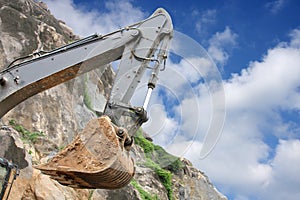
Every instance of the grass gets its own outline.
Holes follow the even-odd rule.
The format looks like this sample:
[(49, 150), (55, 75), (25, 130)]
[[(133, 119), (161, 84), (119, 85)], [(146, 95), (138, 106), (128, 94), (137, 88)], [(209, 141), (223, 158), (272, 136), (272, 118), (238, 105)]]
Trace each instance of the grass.
[(45, 136), (43, 132), (32, 132), (26, 129), (21, 125), (17, 124), (15, 120), (14, 121), (13, 119), (9, 121), (9, 123), (14, 129), (20, 133), (21, 133), (21, 139), (26, 142), (31, 143), (35, 143), (40, 137), (44, 137)]
[(144, 151), (146, 158), (146, 162), (143, 164), (147, 167), (151, 168), (159, 178), (161, 182), (164, 186), (167, 191), (169, 200), (170, 199), (172, 199), (173, 190), (172, 187), (172, 174), (171, 172), (175, 173), (179, 171), (183, 166), (183, 165), (179, 158), (168, 153), (161, 147), (157, 145), (156, 145), (144, 138), (142, 134), (142, 130), (141, 129), (137, 131), (135, 138), (135, 144), (139, 145)]
[(183, 168), (183, 165), (180, 159), (179, 158), (168, 153), (160, 146), (156, 145), (154, 145), (154, 150), (152, 154), (152, 159), (161, 166), (161, 167), (174, 173), (176, 173), (181, 169)]
[(135, 144), (139, 145), (144, 151), (145, 154), (147, 158), (149, 158), (159, 165), (160, 167), (170, 171), (174, 173), (177, 173), (181, 168), (182, 170), (183, 165), (179, 158), (170, 154), (164, 150), (161, 146), (153, 144), (153, 143), (144, 138), (142, 134), (142, 130), (141, 129), (137, 131), (135, 138)]
[(136, 180), (132, 179), (131, 183), (133, 186), (134, 187), (137, 189), (142, 199), (143, 200), (158, 200), (158, 196), (157, 195), (153, 195), (153, 196), (144, 190), (139, 184)]
[(173, 193), (172, 184), (172, 173), (169, 171), (161, 168), (159, 165), (149, 158), (146, 158), (145, 166), (148, 167), (154, 171), (155, 173), (159, 178), (161, 182), (167, 191), (168, 198), (171, 200), (172, 198)]
[(134, 139), (135, 144), (136, 144), (143, 148), (145, 154), (148, 155), (153, 152), (155, 148), (153, 143), (144, 138), (142, 134), (142, 129), (139, 129), (136, 134), (135, 137), (135, 141)]
[(92, 188), (89, 192), (88, 200), (92, 200), (92, 197), (95, 190), (93, 189)]

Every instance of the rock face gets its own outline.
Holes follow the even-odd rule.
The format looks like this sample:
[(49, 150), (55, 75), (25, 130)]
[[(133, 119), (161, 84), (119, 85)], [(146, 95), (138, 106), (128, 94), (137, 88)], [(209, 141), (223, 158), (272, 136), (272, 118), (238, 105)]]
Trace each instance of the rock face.
[[(55, 47), (65, 44), (74, 37), (72, 33), (60, 26), (60, 23), (42, 7), (33, 1), (22, 0), (0, 0), (0, 45), (1, 49), (0, 60), (0, 65), (2, 69), (15, 59), (21, 56), (25, 56), (34, 52), (42, 50), (46, 51)], [(51, 138), (52, 145), (62, 144), (67, 138), (74, 133), (76, 126), (72, 119), (72, 108), (68, 102), (72, 102), (68, 86), (64, 84), (36, 96), (21, 104), (5, 116), (3, 120), (14, 119), (19, 122), (25, 127), (35, 130), (45, 130)], [(63, 133), (65, 134), (57, 134), (57, 132)]]
[[(109, 66), (103, 73), (96, 70), (76, 79), (47, 90), (23, 102), (4, 116), (0, 122), (0, 157), (4, 157), (18, 165), (20, 169), (20, 174), (17, 178), (12, 188), (10, 199), (36, 199), (40, 200), (83, 199), (111, 200), (118, 199), (215, 199), (227, 199), (219, 193), (209, 181), (205, 174), (194, 168), (190, 162), (184, 159), (179, 160), (180, 166), (175, 170), (166, 166), (159, 166), (158, 161), (152, 161), (148, 153), (141, 143), (135, 145), (131, 152), (136, 164), (136, 173), (132, 182), (122, 189), (114, 190), (107, 190), (99, 189), (95, 190), (81, 189), (75, 189), (61, 185), (31, 166), (45, 162), (73, 140), (88, 120), (96, 115), (90, 111), (92, 101), (104, 102), (108, 96), (113, 81), (114, 71)], [(0, 70), (4, 69), (7, 65), (15, 59), (38, 51), (46, 51), (65, 44), (77, 39), (70, 28), (63, 22), (54, 18), (45, 3), (31, 0), (0, 0)], [(96, 92), (102, 95), (93, 96)]]

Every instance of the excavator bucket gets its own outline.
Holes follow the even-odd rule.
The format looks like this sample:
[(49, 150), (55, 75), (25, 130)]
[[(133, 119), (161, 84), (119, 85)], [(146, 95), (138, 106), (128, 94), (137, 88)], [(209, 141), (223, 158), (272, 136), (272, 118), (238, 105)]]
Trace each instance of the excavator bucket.
[(125, 129), (117, 127), (112, 123), (109, 117), (105, 116), (101, 116), (100, 118), (91, 120), (79, 135), (74, 139), (72, 143), (67, 146), (47, 163), (35, 167), (45, 174), (56, 180), (63, 185), (75, 188), (89, 188), (116, 189), (127, 185), (133, 176), (135, 171), (134, 163), (129, 154), (129, 151), (133, 141), (128, 135)]

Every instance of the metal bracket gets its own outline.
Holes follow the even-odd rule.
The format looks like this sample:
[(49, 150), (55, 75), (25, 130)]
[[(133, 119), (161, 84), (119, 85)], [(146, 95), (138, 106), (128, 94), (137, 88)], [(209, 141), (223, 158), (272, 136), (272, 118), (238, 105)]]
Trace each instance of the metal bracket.
[(5, 159), (0, 157), (0, 183), (2, 184), (1, 187), (0, 198), (1, 200), (5, 199), (7, 200), (9, 196), (11, 189), (13, 183), (16, 178), (19, 174), (19, 171), (18, 166), (12, 163)]

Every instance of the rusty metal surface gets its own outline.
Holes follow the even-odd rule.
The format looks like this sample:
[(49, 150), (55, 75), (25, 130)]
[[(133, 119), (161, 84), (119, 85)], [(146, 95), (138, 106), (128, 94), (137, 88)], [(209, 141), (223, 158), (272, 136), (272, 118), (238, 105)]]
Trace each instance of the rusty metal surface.
[(91, 120), (80, 134), (75, 138), (73, 142), (66, 147), (54, 157), (50, 161), (49, 163), (37, 166), (35, 167), (40, 170), (45, 174), (50, 175), (51, 178), (56, 180), (61, 184), (76, 188), (91, 188), (114, 189), (120, 188), (127, 185), (133, 176), (135, 171), (134, 163), (132, 159), (129, 155), (128, 148), (124, 148), (124, 141), (128, 136), (121, 138), (116, 134), (118, 127), (112, 124), (110, 120), (106, 115), (99, 118)]
[(72, 79), (76, 77), (80, 68), (81, 64), (82, 63), (78, 64), (61, 71), (44, 78), (45, 79), (38, 80), (16, 91), (12, 94), (3, 99), (1, 99), (0, 104), (0, 118), (17, 105), (21, 102), (27, 99), (32, 96), (48, 89), (55, 86)]

